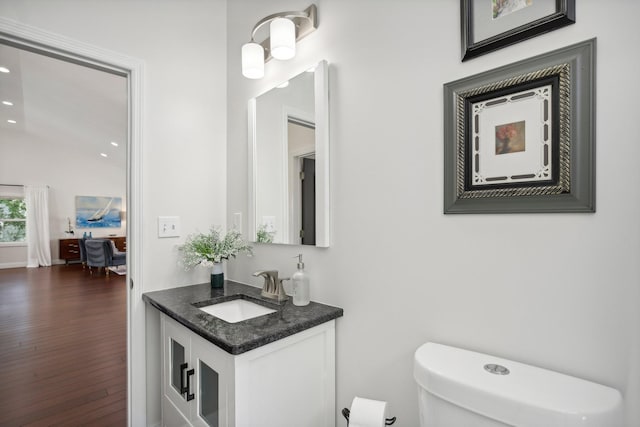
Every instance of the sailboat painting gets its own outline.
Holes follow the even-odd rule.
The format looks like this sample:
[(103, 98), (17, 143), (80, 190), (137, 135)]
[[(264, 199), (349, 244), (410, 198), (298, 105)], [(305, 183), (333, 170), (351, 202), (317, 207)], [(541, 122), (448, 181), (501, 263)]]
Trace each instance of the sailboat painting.
[(76, 196), (76, 228), (121, 228), (121, 220), (120, 213), (122, 209), (122, 197), (104, 197), (82, 196)]

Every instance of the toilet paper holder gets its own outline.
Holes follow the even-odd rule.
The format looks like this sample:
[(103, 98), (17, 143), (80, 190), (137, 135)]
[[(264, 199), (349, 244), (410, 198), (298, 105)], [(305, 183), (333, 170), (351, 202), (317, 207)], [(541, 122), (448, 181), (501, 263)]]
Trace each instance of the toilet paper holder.
[[(342, 409), (342, 414), (347, 421), (347, 427), (349, 426), (349, 422), (350, 410), (351, 409), (345, 408)], [(385, 426), (389, 426), (394, 424), (396, 420), (396, 416), (391, 418), (386, 418), (385, 422)]]

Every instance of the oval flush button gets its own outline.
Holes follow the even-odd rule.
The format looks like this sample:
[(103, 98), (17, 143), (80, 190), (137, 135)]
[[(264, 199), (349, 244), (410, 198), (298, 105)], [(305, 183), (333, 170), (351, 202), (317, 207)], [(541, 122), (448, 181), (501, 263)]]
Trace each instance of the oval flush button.
[(484, 369), (488, 372), (497, 375), (507, 375), (511, 372), (507, 368), (501, 365), (495, 364), (486, 364), (485, 366), (484, 364)]

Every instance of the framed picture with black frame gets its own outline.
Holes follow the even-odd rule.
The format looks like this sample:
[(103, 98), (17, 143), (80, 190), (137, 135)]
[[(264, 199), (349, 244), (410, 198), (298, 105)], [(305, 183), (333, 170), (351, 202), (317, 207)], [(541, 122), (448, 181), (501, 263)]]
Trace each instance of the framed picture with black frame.
[(461, 20), (462, 61), (470, 59), (544, 33), (575, 23), (575, 0), (460, 0)]
[(596, 39), (587, 41), (456, 81), (444, 84), (444, 162), (444, 213), (595, 212), (595, 59)]

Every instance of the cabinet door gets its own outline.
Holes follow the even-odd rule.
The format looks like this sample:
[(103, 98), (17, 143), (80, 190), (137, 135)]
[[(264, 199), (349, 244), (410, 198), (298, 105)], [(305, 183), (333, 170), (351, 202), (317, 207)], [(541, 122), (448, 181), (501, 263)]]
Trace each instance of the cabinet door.
[[(182, 413), (185, 418), (189, 418), (191, 400), (194, 398), (189, 399), (190, 392), (184, 392), (189, 383), (193, 382), (195, 377), (195, 371), (190, 371), (195, 368), (191, 362), (191, 339), (189, 331), (168, 317), (163, 315), (163, 367), (164, 371), (163, 380), (163, 392), (166, 398), (173, 403), (176, 408)], [(189, 388), (193, 389), (193, 385)]]
[(232, 398), (232, 390), (229, 385), (233, 382), (232, 365), (232, 357), (216, 347), (197, 336), (192, 336), (192, 355), (196, 372), (195, 391), (195, 404), (191, 409), (191, 421), (193, 426), (206, 427), (233, 427), (233, 420), (229, 420), (229, 402)]

